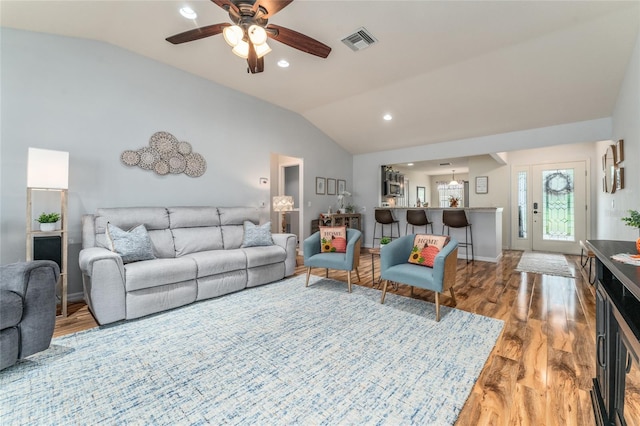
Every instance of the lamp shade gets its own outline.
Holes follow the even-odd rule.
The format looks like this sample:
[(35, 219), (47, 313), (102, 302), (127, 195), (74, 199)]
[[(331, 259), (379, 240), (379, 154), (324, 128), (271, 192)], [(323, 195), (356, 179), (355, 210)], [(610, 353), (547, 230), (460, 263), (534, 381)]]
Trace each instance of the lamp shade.
[(27, 187), (32, 188), (63, 189), (68, 189), (68, 175), (69, 153), (67, 152), (33, 148), (29, 147), (28, 152), (27, 177)]
[(281, 212), (286, 211), (292, 211), (294, 206), (294, 201), (292, 196), (273, 196), (273, 211)]

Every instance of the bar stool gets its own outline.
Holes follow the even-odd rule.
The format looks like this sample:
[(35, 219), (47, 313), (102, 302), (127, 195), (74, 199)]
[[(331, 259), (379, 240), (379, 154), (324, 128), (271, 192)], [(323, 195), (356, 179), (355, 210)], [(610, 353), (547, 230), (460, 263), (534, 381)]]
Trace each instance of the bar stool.
[(429, 226), (431, 226), (431, 232), (433, 235), (433, 227), (432, 223), (428, 219), (425, 210), (408, 209), (406, 213), (406, 219), (407, 223), (405, 227), (405, 235), (409, 234), (408, 233), (408, 226), (411, 225), (413, 234), (415, 226), (425, 226), (425, 232), (427, 232)]
[[(373, 246), (375, 246), (375, 240), (379, 240), (386, 235), (384, 235), (384, 225), (391, 225), (391, 232), (389, 236), (392, 240), (394, 238), (393, 233), (393, 224), (397, 225), (398, 234), (395, 238), (400, 238), (400, 232), (399, 221), (394, 218), (391, 209), (375, 209), (375, 220), (373, 234)], [(381, 224), (381, 236), (376, 238), (376, 230), (377, 224)]]
[(447, 227), (447, 235), (450, 235), (450, 228), (465, 228), (465, 242), (463, 243), (459, 241), (459, 246), (465, 247), (467, 263), (469, 263), (468, 251), (471, 246), (471, 261), (474, 261), (473, 244), (471, 225), (468, 221), (464, 210), (460, 209), (453, 209), (449, 210), (445, 209), (443, 212), (443, 228), (442, 232), (444, 236), (444, 228)]

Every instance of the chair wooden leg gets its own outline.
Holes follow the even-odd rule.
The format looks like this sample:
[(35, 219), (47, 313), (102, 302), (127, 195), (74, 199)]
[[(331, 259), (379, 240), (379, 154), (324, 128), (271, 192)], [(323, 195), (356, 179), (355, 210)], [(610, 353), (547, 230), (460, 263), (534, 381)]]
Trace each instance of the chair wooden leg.
[(384, 282), (382, 294), (381, 299), (381, 304), (383, 304), (385, 299), (388, 283), (390, 281), (386, 280)]
[(348, 279), (348, 292), (351, 293), (351, 271), (347, 271)]
[(306, 279), (306, 283), (305, 287), (308, 287), (310, 275), (311, 269), (311, 267), (308, 267), (307, 270)]
[(410, 297), (413, 297), (413, 293), (414, 287), (412, 286), (410, 286)]
[(361, 281), (358, 268), (356, 266), (355, 270), (357, 275), (358, 281), (359, 282)]
[(327, 279), (329, 276), (329, 271), (328, 273), (329, 269), (327, 267), (326, 270), (326, 274), (325, 275)]
[(454, 306), (458, 304), (457, 303), (453, 289), (453, 287), (451, 287), (449, 288), (450, 292), (453, 302)]
[(440, 311), (439, 298), (439, 294), (436, 290), (435, 295), (436, 313), (436, 322), (439, 322), (440, 316)]

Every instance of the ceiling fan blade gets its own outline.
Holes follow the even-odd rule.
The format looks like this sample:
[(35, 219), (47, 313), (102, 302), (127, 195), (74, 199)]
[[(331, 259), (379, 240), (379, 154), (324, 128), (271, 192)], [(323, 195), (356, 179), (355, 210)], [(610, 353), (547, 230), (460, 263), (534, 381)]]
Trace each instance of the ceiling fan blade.
[(174, 44), (179, 44), (200, 39), (219, 34), (223, 31), (224, 28), (232, 24), (226, 23), (219, 23), (194, 29), (168, 37), (166, 40)]
[(269, 18), (290, 4), (294, 0), (258, 0), (254, 3), (253, 8), (254, 12), (258, 12), (260, 5), (267, 11), (266, 14), (261, 14), (259, 17)]
[[(326, 59), (331, 51), (330, 47), (310, 37), (287, 28), (272, 24), (269, 24), (267, 28), (267, 32), (268, 37), (294, 48), (302, 51)], [(268, 30), (276, 30), (275, 32)]]
[(228, 0), (210, 0), (219, 6), (220, 7), (227, 11), (232, 10), (236, 13), (235, 14), (239, 15), (239, 10), (238, 8), (232, 1)]

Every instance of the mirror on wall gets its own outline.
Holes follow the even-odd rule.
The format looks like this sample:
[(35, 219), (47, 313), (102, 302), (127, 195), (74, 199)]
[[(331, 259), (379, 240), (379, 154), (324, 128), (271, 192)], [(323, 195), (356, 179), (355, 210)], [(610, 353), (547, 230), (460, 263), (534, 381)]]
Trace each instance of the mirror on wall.
[(616, 149), (615, 145), (609, 145), (603, 157), (603, 170), (604, 174), (603, 181), (603, 191), (612, 194), (616, 192), (617, 185), (616, 184), (616, 170), (617, 156)]

